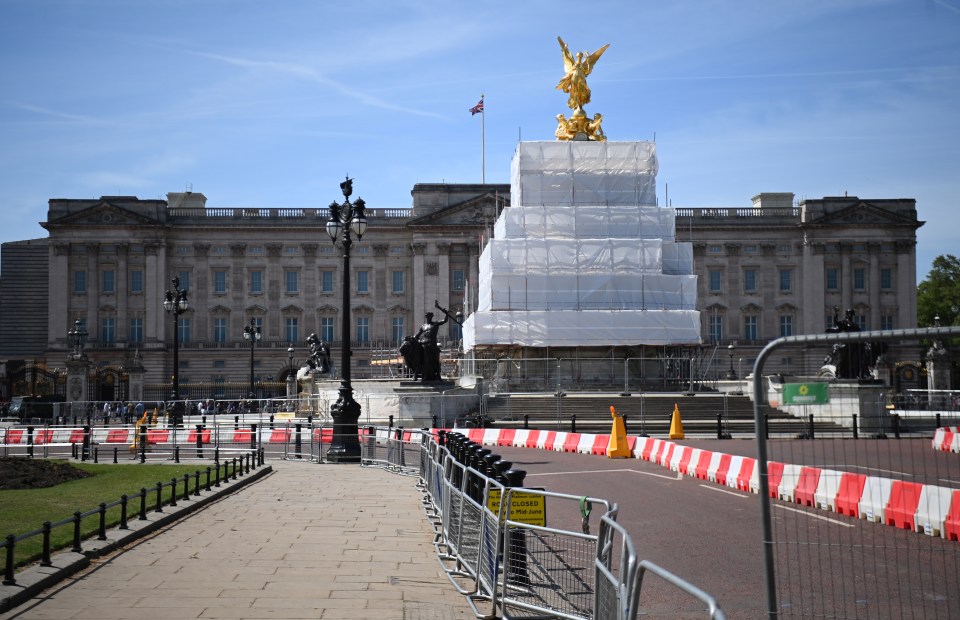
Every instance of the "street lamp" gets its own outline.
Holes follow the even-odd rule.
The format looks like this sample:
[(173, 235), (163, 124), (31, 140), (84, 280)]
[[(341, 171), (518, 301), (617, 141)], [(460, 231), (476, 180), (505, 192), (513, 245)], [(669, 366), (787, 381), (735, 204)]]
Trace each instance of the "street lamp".
[(352, 180), (348, 177), (340, 185), (344, 199), (342, 203), (332, 202), (329, 207), (330, 216), (326, 224), (326, 231), (335, 245), (339, 240), (343, 248), (341, 347), (341, 382), (338, 401), (331, 406), (331, 415), (333, 419), (333, 437), (327, 456), (327, 461), (341, 463), (353, 463), (360, 462), (360, 448), (358, 436), (358, 422), (361, 412), (360, 404), (354, 400), (350, 376), (350, 359), (351, 355), (350, 338), (351, 323), (350, 318), (350, 249), (353, 243), (351, 233), (355, 234), (359, 241), (366, 229), (367, 224), (364, 211), (365, 204), (361, 197), (351, 204)]
[(251, 318), (249, 325), (244, 327), (243, 331), (244, 339), (250, 342), (250, 375), (248, 401), (255, 398), (254, 386), (255, 382), (254, 369), (255, 365), (254, 356), (255, 345), (261, 339), (262, 335), (261, 330), (255, 319)]
[(180, 282), (179, 277), (174, 277), (171, 281), (174, 289), (165, 291), (164, 309), (173, 316), (173, 365), (171, 402), (172, 400), (171, 420), (174, 426), (182, 425), (183, 409), (179, 392), (179, 316), (189, 309), (187, 291), (180, 288)]
[(74, 328), (67, 333), (69, 343), (74, 349), (72, 355), (74, 359), (82, 359), (84, 356), (84, 347), (88, 334), (88, 333), (81, 321), (77, 319), (74, 324)]
[(729, 363), (730, 361), (729, 369), (726, 375), (726, 380), (737, 380), (738, 376), (733, 367), (733, 359), (736, 349), (735, 345), (731, 343), (727, 348), (729, 356)]

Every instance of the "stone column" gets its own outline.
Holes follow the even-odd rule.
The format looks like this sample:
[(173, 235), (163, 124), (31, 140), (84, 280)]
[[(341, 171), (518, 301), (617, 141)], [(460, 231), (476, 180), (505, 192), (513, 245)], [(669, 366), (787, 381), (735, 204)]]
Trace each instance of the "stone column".
[(162, 244), (152, 243), (144, 243), (145, 252), (144, 299), (146, 318), (144, 328), (144, 342), (163, 341), (165, 313), (162, 304), (167, 283), (165, 257)]
[(69, 267), (69, 257), (70, 245), (66, 243), (52, 243), (50, 250), (50, 268), (48, 278), (49, 304), (50, 311), (47, 318), (48, 324), (48, 347), (56, 342), (66, 338), (66, 332), (72, 322), (68, 316), (69, 304), (69, 297), (73, 288), (73, 281)]
[(129, 338), (129, 322), (128, 313), (129, 291), (128, 260), (129, 243), (116, 243), (117, 260), (115, 288), (116, 306), (116, 322), (115, 333), (117, 342), (126, 342)]
[(80, 357), (69, 354), (66, 361), (67, 371), (67, 398), (68, 402), (85, 402), (90, 400), (88, 388), (89, 360), (85, 354), (81, 354)]
[(91, 243), (87, 245), (88, 264), (87, 265), (87, 294), (86, 323), (89, 339), (95, 341), (100, 341), (100, 336), (98, 319), (99, 317), (99, 288), (100, 284), (99, 273), (99, 245), (95, 243)]
[[(413, 311), (414, 315), (413, 320), (413, 325), (418, 325), (422, 321), (426, 311), (425, 301), (426, 281), (427, 277), (425, 262), (426, 243), (420, 242), (414, 242), (410, 245), (414, 255), (412, 276), (413, 282)], [(432, 299), (430, 305), (432, 308)]]

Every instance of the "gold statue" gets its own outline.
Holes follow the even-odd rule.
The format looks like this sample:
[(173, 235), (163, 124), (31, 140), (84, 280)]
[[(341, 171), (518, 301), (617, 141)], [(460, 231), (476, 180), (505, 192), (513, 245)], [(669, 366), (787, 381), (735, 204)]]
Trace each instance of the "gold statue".
[(567, 120), (562, 114), (558, 116), (558, 127), (555, 133), (556, 137), (561, 140), (583, 139), (601, 141), (606, 139), (600, 126), (602, 119), (601, 114), (595, 114), (592, 122), (588, 119), (583, 107), (591, 101), (591, 92), (587, 84), (587, 77), (596, 63), (610, 44), (605, 45), (593, 53), (588, 55), (583, 52), (577, 52), (575, 59), (560, 36), (557, 37), (563, 54), (565, 75), (557, 85), (557, 89), (569, 94), (567, 105), (575, 113)]

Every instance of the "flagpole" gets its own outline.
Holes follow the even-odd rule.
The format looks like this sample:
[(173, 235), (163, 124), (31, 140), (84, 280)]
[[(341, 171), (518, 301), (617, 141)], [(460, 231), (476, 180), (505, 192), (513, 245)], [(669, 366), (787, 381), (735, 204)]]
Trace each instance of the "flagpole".
[[(485, 105), (481, 112), (481, 128), (482, 126), (481, 141), (482, 146), (481, 148), (482, 170), (482, 184), (485, 184)], [(483, 100), (485, 95), (481, 94), (481, 103)]]

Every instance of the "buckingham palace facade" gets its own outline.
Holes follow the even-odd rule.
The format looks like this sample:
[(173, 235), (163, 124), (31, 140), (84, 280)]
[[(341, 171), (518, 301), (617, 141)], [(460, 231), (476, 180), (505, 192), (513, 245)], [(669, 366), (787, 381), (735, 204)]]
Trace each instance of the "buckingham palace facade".
[[(50, 199), (45, 223), (48, 238), (2, 244), (0, 358), (62, 367), (72, 348), (67, 334), (79, 320), (89, 333), (85, 350), (93, 365), (121, 367), (135, 357), (146, 371), (146, 381), (160, 383), (172, 375), (173, 337), (179, 338), (179, 381), (244, 381), (251, 369), (242, 329), (253, 321), (264, 333), (255, 353), (257, 379), (282, 379), (291, 369), (289, 347), (297, 350), (295, 364), (303, 362), (305, 338), (312, 333), (329, 342), (337, 359), (341, 321), (347, 311), (352, 322), (354, 379), (376, 376), (377, 360), (394, 356), (403, 337), (414, 334), (435, 301), (452, 313), (468, 314), (477, 297), (478, 257), (500, 210), (509, 204), (509, 184), (416, 184), (410, 207), (389, 209), (367, 206), (368, 229), (351, 253), (351, 309), (341, 308), (342, 254), (325, 232), (328, 208), (211, 208), (202, 193), (169, 193), (166, 200), (148, 200), (130, 196), (104, 196), (98, 199)], [(732, 343), (747, 357), (778, 336), (822, 332), (831, 325), (834, 307), (849, 309), (862, 329), (904, 328), (916, 325), (916, 230), (921, 226), (914, 199), (865, 199), (847, 196), (796, 201), (791, 193), (762, 193), (742, 208), (676, 208), (676, 239), (693, 243), (703, 346), (726, 347)], [(188, 294), (189, 308), (173, 321), (162, 304), (175, 276)], [(455, 351), (461, 335), (453, 320), (444, 326), (445, 351)], [(578, 351), (577, 355), (610, 355), (610, 351)]]

